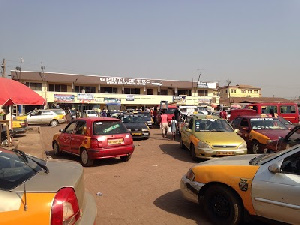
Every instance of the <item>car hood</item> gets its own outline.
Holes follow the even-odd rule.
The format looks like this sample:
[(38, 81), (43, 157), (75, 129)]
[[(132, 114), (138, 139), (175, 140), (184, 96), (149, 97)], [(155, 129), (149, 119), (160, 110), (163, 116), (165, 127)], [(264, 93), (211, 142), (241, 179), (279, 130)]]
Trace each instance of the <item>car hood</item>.
[[(79, 185), (83, 185), (83, 167), (79, 163), (66, 161), (48, 161), (46, 165), (49, 169), (49, 173), (47, 174), (42, 170), (26, 182), (26, 192), (56, 192), (62, 187), (73, 187), (76, 191), (76, 189), (80, 188)], [(12, 191), (17, 191), (23, 192), (25, 186), (21, 185), (16, 188)]]
[(213, 159), (205, 161), (195, 165), (195, 166), (204, 165), (249, 165), (249, 161), (254, 158), (261, 154), (249, 154), (247, 155), (233, 156), (229, 156), (218, 158)]
[(144, 123), (124, 123), (124, 125), (125, 125), (127, 129), (140, 129), (138, 128), (143, 129), (147, 129), (147, 125)]
[(284, 137), (291, 131), (287, 129), (288, 130), (255, 130), (255, 131), (264, 135), (268, 137), (272, 140), (276, 140), (280, 138), (278, 137)]
[(221, 145), (228, 144), (235, 145), (239, 145), (244, 142), (244, 140), (234, 132), (200, 132), (195, 134), (195, 136), (200, 140), (212, 145)]

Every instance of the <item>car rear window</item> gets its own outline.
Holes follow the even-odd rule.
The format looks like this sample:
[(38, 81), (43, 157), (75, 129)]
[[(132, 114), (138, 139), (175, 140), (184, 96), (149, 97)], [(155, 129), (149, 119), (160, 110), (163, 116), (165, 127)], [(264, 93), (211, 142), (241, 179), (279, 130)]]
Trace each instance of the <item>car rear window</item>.
[[(5, 151), (0, 151), (0, 189), (3, 190), (7, 190), (5, 191), (11, 190), (17, 187), (23, 183), (25, 181), (29, 179), (42, 169), (41, 168), (29, 158), (27, 158), (28, 162), (26, 164), (22, 158), (13, 153), (9, 153)], [(35, 159), (41, 163), (41, 164), (45, 164), (45, 162), (41, 160), (37, 159)]]
[(127, 129), (126, 128), (121, 121), (95, 121), (93, 124), (93, 135), (110, 135), (117, 134), (128, 133)]

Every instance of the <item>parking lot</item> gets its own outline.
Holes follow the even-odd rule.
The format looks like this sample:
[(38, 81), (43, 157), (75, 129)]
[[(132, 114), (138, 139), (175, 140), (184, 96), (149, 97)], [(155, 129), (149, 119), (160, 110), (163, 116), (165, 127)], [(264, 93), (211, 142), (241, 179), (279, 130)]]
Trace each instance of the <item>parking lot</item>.
[[(93, 167), (85, 168), (85, 183), (86, 187), (94, 196), (96, 200), (98, 213), (97, 220), (97, 224), (202, 224), (211, 224), (205, 216), (202, 209), (199, 205), (189, 202), (183, 198), (179, 189), (179, 182), (183, 174), (185, 174), (191, 166), (195, 164), (186, 150), (179, 149), (179, 139), (175, 141), (171, 140), (171, 137), (163, 139), (159, 129), (151, 129), (151, 137), (147, 140), (135, 141), (136, 148), (132, 157), (129, 162), (122, 162), (118, 159), (107, 159), (96, 161)], [(54, 158), (52, 151), (51, 142), (54, 133), (65, 127), (65, 123), (56, 127), (44, 126), (40, 127), (40, 133), (36, 130), (32, 130), (24, 136), (18, 138), (20, 149), (40, 157), (50, 156)], [(59, 160), (71, 160), (80, 162), (78, 158), (68, 155), (59, 156)]]

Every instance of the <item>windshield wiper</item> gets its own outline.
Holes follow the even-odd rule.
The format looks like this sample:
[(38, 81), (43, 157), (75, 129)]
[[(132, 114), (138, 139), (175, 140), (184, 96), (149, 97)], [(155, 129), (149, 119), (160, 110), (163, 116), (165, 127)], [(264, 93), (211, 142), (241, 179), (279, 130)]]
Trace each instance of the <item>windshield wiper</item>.
[(49, 173), (49, 171), (48, 167), (44, 165), (37, 161), (31, 156), (26, 155), (23, 151), (16, 149), (11, 150), (14, 152), (15, 152), (16, 155), (29, 167), (36, 172), (38, 172), (35, 168), (31, 167), (28, 162), (28, 158), (34, 162), (41, 168), (42, 168), (47, 175)]

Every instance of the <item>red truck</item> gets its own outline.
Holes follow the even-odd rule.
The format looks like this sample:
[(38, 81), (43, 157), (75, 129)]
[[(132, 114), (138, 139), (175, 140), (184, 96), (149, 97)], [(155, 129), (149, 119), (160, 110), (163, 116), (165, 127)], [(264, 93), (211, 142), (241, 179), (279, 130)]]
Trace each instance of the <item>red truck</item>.
[(161, 104), (161, 105), (158, 112), (157, 116), (157, 120), (156, 120), (159, 124), (161, 120), (161, 116), (162, 112), (166, 112), (164, 113), (167, 114), (168, 118), (168, 122), (170, 122), (171, 121), (173, 116), (174, 116), (174, 112), (177, 108), (177, 104), (175, 103), (169, 103), (164, 104)]

